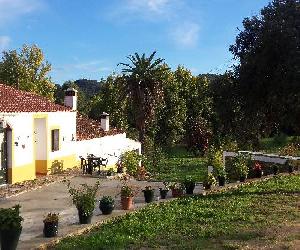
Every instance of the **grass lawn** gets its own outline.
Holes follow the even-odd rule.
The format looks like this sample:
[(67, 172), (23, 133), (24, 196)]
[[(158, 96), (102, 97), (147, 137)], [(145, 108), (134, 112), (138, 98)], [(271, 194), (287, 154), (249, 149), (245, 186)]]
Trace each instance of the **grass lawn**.
[(165, 203), (157, 204), (152, 204), (137, 212), (113, 220), (96, 229), (88, 235), (68, 238), (56, 245), (54, 249), (134, 249), (160, 247), (171, 249), (237, 249), (241, 247), (246, 247), (253, 249), (265, 246), (275, 246), (281, 249), (291, 246), (296, 248), (296, 242), (300, 240), (299, 230), (300, 220), (299, 208), (300, 182), (300, 175), (295, 175), (274, 177), (269, 180), (258, 183), (242, 186), (236, 190), (203, 196), (196, 196), (179, 199)]
[(269, 138), (265, 138), (260, 141), (260, 150), (265, 152), (268, 153), (279, 153), (280, 149), (297, 139), (297, 137), (293, 136), (287, 136), (283, 134), (281, 134), (274, 137)]
[(177, 147), (170, 148), (166, 157), (160, 164), (158, 168), (152, 178), (156, 180), (167, 181), (179, 181), (183, 180), (187, 176), (191, 176), (198, 182), (202, 182), (204, 177), (207, 172), (207, 168), (205, 164), (205, 158), (197, 157), (187, 151), (184, 146), (175, 146)]

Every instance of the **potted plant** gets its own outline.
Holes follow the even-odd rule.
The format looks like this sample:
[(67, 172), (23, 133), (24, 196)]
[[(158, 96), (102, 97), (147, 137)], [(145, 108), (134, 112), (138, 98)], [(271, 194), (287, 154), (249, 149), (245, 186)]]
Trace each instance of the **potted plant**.
[(106, 215), (111, 214), (114, 209), (115, 205), (114, 204), (114, 199), (110, 196), (103, 196), (99, 202), (99, 209), (101, 210), (102, 214)]
[(253, 166), (254, 173), (256, 178), (261, 178), (263, 174), (262, 167), (262, 166), (259, 162), (255, 162), (254, 167)]
[(164, 186), (164, 188), (159, 188), (160, 194), (161, 199), (166, 199), (168, 193), (170, 189), (170, 183), (168, 182), (163, 182)]
[(217, 174), (217, 175), (219, 186), (225, 186), (226, 178), (226, 171), (224, 165), (222, 168), (218, 169)]
[(216, 180), (212, 173), (208, 173), (203, 182), (203, 185), (204, 189), (210, 189), (212, 185), (216, 185)]
[(193, 193), (195, 186), (195, 180), (191, 177), (193, 176), (188, 176), (184, 179), (183, 184), (184, 185), (186, 192), (186, 194), (193, 194)]
[(11, 208), (0, 208), (0, 231), (1, 249), (6, 249), (13, 250), (17, 248), (18, 243), (20, 235), (22, 230), (22, 226), (21, 223), (23, 219), (20, 215), (20, 205), (16, 205)]
[(177, 198), (177, 197), (181, 197), (183, 195), (183, 191), (184, 187), (181, 183), (173, 182), (175, 183), (171, 183), (170, 186), (172, 193), (172, 197)]
[(248, 166), (249, 162), (250, 164), (251, 158), (249, 155), (243, 154), (238, 154), (235, 159), (234, 161), (234, 165), (236, 170), (239, 175), (240, 179), (240, 182), (244, 182), (246, 179), (248, 175), (249, 170)]
[(59, 213), (48, 213), (44, 220), (43, 219), (44, 227), (43, 232), (45, 237), (50, 238), (48, 237), (53, 237), (57, 236), (58, 232), (58, 231)]
[(148, 203), (152, 202), (154, 199), (154, 191), (151, 186), (146, 186), (144, 190), (142, 190), (144, 194), (145, 202)]
[(128, 174), (122, 174), (122, 175), (118, 177), (122, 184), (121, 189), (121, 201), (122, 209), (124, 210), (128, 210), (133, 209), (133, 199), (136, 193), (136, 188), (129, 184), (130, 179), (130, 175)]
[(279, 166), (277, 164), (273, 164), (275, 165), (272, 165), (272, 170), (274, 175), (277, 175), (279, 172)]
[(96, 182), (96, 184), (92, 186), (90, 186), (86, 184), (81, 184), (80, 188), (75, 188), (70, 186), (70, 182), (68, 182), (68, 187), (70, 195), (72, 198), (73, 203), (76, 207), (78, 211), (79, 221), (80, 224), (90, 224), (93, 213), (95, 207), (96, 199), (96, 194), (100, 184), (99, 182)]
[(121, 201), (122, 209), (124, 210), (128, 210), (133, 209), (133, 198), (134, 196), (132, 188), (129, 186), (122, 186), (121, 191)]

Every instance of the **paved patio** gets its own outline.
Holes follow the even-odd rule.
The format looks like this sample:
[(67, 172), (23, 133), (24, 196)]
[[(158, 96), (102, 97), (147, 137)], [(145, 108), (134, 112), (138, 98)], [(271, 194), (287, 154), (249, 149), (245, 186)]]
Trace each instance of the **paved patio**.
[[(67, 188), (66, 183), (62, 182), (57, 182), (36, 190), (31, 191), (13, 197), (0, 200), (0, 207), (11, 207), (16, 204), (22, 205), (21, 214), (24, 219), (23, 224), (23, 228), (18, 247), (18, 249), (27, 249), (38, 248), (41, 244), (49, 242), (53, 240), (53, 238), (48, 239), (43, 237), (43, 217), (49, 212), (60, 212), (59, 233), (59, 237), (65, 236), (72, 233), (82, 230), (89, 225), (79, 225), (77, 211), (70, 198)], [(101, 186), (98, 195), (99, 198), (104, 195), (116, 196), (116, 207), (112, 215), (102, 215), (96, 203), (92, 224), (100, 223), (108, 219), (108, 218), (118, 216), (126, 213), (130, 211), (121, 210), (119, 193), (120, 189), (120, 182), (116, 180), (101, 179)], [(158, 187), (163, 187), (162, 183), (156, 182), (134, 181), (131, 183), (141, 188), (150, 185), (157, 190), (155, 192), (156, 197), (159, 197), (159, 192)], [(71, 179), (72, 185), (78, 185), (82, 183), (93, 184), (99, 179), (91, 177), (75, 177)], [(146, 206), (142, 192), (140, 192), (135, 199), (135, 209), (136, 209)], [(201, 192), (200, 186), (197, 186), (195, 192), (197, 193)], [(171, 194), (169, 193), (167, 198), (171, 198)]]

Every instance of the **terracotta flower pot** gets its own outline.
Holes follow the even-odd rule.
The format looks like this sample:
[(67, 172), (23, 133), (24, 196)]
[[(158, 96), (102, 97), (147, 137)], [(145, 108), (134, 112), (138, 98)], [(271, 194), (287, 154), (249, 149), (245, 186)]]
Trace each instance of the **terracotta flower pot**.
[(121, 196), (121, 201), (122, 209), (125, 210), (129, 210), (133, 209), (133, 197), (131, 196), (132, 197), (127, 197)]

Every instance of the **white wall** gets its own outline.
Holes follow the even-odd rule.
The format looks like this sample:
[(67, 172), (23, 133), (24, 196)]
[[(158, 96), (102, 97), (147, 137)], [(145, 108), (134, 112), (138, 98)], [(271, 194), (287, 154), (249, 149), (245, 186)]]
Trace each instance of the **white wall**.
[[(71, 155), (76, 153), (76, 112), (55, 112), (53, 113), (48, 113), (48, 131), (50, 140), (48, 141), (49, 155), (49, 160), (65, 156)], [(59, 129), (60, 137), (60, 147), (58, 151), (52, 152), (51, 149), (51, 129), (55, 129), (57, 128)]]
[(141, 145), (139, 142), (134, 141), (127, 138), (125, 133), (120, 134), (87, 140), (79, 141), (77, 143), (77, 157), (81, 156), (85, 158), (89, 154), (93, 154), (100, 157), (104, 158), (108, 158), (108, 165), (112, 165), (116, 164), (121, 154), (129, 150), (139, 150), (140, 153)]
[(33, 119), (31, 113), (14, 113), (10, 114), (2, 113), (1, 112), (0, 117), (3, 117), (7, 124), (12, 128), (13, 137), (12, 145), (13, 143), (14, 153), (13, 166), (21, 166), (32, 163), (33, 159), (33, 133), (32, 135), (33, 127)]

